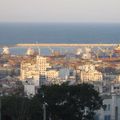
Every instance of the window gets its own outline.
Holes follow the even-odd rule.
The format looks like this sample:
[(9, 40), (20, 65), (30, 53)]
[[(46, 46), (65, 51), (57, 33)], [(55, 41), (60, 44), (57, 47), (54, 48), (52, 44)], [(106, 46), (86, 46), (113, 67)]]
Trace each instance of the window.
[(111, 120), (111, 116), (109, 115), (105, 115), (104, 118), (104, 120)]
[(94, 119), (97, 120), (99, 120), (99, 115), (95, 115)]
[(106, 111), (110, 111), (110, 106), (111, 108), (110, 104), (106, 104), (108, 105), (104, 105), (106, 106), (104, 110)]
[(108, 104), (107, 107), (108, 107), (108, 111), (110, 111), (110, 104)]

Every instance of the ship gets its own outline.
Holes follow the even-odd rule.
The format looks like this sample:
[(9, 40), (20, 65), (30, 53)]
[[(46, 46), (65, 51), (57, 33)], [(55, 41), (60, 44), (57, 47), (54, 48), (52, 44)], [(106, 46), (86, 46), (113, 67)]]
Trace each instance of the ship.
[(114, 48), (114, 52), (116, 53), (120, 53), (120, 44), (118, 45)]
[(3, 48), (2, 54), (5, 55), (9, 55), (10, 53), (9, 48), (6, 46), (4, 47)]
[(120, 62), (120, 57), (113, 57), (111, 58), (107, 57), (105, 58), (99, 58), (96, 60), (100, 60), (104, 62)]
[(34, 55), (35, 53), (34, 49), (30, 48), (29, 47), (26, 53), (26, 55), (31, 56), (29, 55)]
[(81, 55), (82, 51), (82, 49), (78, 48), (76, 52), (76, 55), (79, 55), (77, 56)]
[(116, 54), (118, 53), (112, 53), (114, 54), (109, 55), (111, 54), (103, 54), (98, 57), (98, 60), (102, 60), (104, 62), (120, 62), (120, 55)]

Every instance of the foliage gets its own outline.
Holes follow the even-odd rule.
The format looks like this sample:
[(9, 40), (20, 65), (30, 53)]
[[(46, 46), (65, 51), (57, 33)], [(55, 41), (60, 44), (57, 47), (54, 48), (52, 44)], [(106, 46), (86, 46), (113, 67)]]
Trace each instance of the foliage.
[(6, 119), (11, 120), (29, 120), (29, 114), (30, 100), (27, 98), (22, 97), (18, 96), (4, 96), (1, 101), (2, 101), (2, 119), (4, 120), (8, 120)]
[(64, 85), (59, 85), (43, 86), (39, 89), (38, 94), (34, 97), (30, 99), (20, 96), (6, 96), (2, 98), (2, 120), (42, 120), (43, 118), (43, 104), (47, 103), (46, 104), (47, 116), (47, 120), (49, 120), (50, 117), (51, 119), (52, 120), (93, 120), (93, 117), (96, 109), (97, 111), (102, 105), (102, 100), (97, 91), (95, 91), (93, 86), (88, 84), (84, 84), (68, 86), (67, 84), (62, 84)]
[[(42, 104), (43, 103), (46, 102), (47, 104), (47, 116), (50, 117), (51, 115), (51, 119), (54, 120), (78, 120), (82, 119), (89, 120), (93, 120), (94, 114), (95, 114), (95, 110), (98, 110), (102, 105), (102, 100), (97, 91), (95, 91), (93, 86), (88, 84), (81, 84), (79, 85), (75, 85), (71, 86), (65, 85), (60, 86), (58, 85), (48, 86), (44, 86), (39, 90), (39, 94), (36, 97), (40, 99)], [(43, 94), (43, 90), (44, 92), (44, 97)]]

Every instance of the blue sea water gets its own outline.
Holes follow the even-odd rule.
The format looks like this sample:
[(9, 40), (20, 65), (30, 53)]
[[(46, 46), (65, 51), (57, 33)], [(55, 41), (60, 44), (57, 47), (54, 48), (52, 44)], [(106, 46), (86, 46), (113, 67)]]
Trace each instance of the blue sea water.
[(0, 23), (0, 44), (8, 44), (27, 43), (36, 43), (36, 41), (39, 43), (80, 43), (120, 43), (120, 24), (110, 24), (100, 23), (98, 24), (88, 23), (49, 23)]

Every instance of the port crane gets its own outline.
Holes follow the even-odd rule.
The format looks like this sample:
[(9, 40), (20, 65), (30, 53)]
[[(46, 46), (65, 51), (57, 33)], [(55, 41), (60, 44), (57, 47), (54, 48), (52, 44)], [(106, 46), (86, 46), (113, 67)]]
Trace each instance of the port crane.
[(50, 51), (53, 56), (54, 51), (51, 47), (48, 47), (48, 48)]
[(51, 51), (53, 57), (54, 56), (60, 56), (60, 52), (58, 51), (56, 51), (50, 47), (47, 48)]
[(114, 50), (110, 48), (104, 48), (106, 49), (101, 49), (104, 53), (108, 55), (110, 59), (111, 59), (114, 53)]

